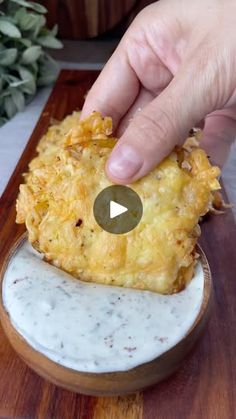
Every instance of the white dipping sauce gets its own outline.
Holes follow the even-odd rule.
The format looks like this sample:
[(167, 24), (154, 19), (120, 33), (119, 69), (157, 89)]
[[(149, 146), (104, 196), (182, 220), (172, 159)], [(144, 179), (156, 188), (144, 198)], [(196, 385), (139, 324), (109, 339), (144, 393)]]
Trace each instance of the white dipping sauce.
[(32, 347), (55, 362), (78, 371), (102, 373), (100, 372), (124, 371), (154, 359), (178, 343), (187, 333), (193, 324), (199, 312), (203, 297), (204, 279), (202, 265), (198, 263), (194, 278), (185, 290), (177, 294), (169, 296), (160, 295), (152, 292), (86, 283), (77, 280), (60, 270), (43, 261), (40, 255), (35, 252), (29, 244), (25, 241), (11, 258), (3, 280), (3, 303), (12, 323), (16, 329)]

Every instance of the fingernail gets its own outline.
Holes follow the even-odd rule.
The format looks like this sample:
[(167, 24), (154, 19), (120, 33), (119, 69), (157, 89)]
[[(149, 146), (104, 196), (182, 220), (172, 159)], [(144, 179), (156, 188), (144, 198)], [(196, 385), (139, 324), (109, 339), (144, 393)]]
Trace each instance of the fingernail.
[(132, 146), (125, 144), (118, 144), (115, 149), (110, 158), (108, 162), (108, 169), (111, 175), (117, 178), (122, 179), (133, 177), (140, 169), (142, 167), (143, 161), (141, 157), (138, 153)]

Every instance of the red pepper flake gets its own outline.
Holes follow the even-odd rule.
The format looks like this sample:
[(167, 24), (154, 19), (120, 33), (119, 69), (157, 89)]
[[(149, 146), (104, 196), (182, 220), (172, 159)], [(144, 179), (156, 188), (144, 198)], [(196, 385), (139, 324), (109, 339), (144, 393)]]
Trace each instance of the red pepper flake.
[(156, 336), (155, 335), (154, 340), (158, 340), (159, 342), (163, 343), (168, 341), (168, 337), (160, 337)]

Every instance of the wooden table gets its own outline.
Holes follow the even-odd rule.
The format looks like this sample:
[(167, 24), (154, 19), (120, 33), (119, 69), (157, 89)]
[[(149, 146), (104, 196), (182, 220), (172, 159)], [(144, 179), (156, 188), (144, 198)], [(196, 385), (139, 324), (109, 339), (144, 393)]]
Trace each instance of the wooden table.
[[(212, 271), (214, 286), (214, 293), (210, 320), (204, 335), (194, 350), (185, 361), (182, 367), (174, 376), (142, 393), (126, 397), (102, 397), (98, 398), (78, 395), (61, 389), (47, 382), (35, 374), (22, 362), (11, 348), (0, 327), (0, 418), (8, 418), (91, 419), (140, 419), (235, 419), (236, 415), (236, 226), (231, 210), (227, 210), (225, 214), (207, 218), (202, 225), (202, 233), (201, 244), (208, 258)], [(73, 110), (82, 106), (84, 94), (97, 76), (97, 72), (89, 71), (63, 71), (60, 76), (36, 127), (24, 152), (0, 201), (0, 264), (4, 258), (14, 238), (23, 233), (24, 227), (15, 224), (15, 201), (19, 185), (22, 180), (20, 174), (27, 169), (27, 164), (34, 154), (36, 144), (48, 127), (51, 117), (61, 119)]]

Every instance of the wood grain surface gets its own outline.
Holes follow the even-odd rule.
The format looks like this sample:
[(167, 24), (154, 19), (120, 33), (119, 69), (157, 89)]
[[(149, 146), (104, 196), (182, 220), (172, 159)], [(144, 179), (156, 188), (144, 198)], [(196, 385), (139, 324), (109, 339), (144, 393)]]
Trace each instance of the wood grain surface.
[[(214, 291), (211, 315), (205, 334), (178, 372), (166, 381), (153, 387), (142, 393), (126, 397), (94, 397), (82, 396), (61, 389), (47, 382), (29, 369), (14, 353), (0, 327), (0, 417), (4, 418), (95, 419), (177, 419), (235, 419), (236, 415), (236, 250), (236, 225), (230, 209), (224, 215), (206, 218), (202, 226), (201, 244), (210, 264), (213, 278)], [(63, 71), (60, 76), (26, 148), (0, 201), (0, 264), (4, 258), (13, 240), (23, 232), (24, 228), (14, 223), (15, 215), (15, 201), (19, 185), (22, 180), (21, 173), (25, 171), (28, 163), (35, 153), (35, 146), (49, 125), (51, 118), (61, 119), (73, 110), (82, 106), (84, 94), (97, 76), (97, 72), (85, 71)]]

